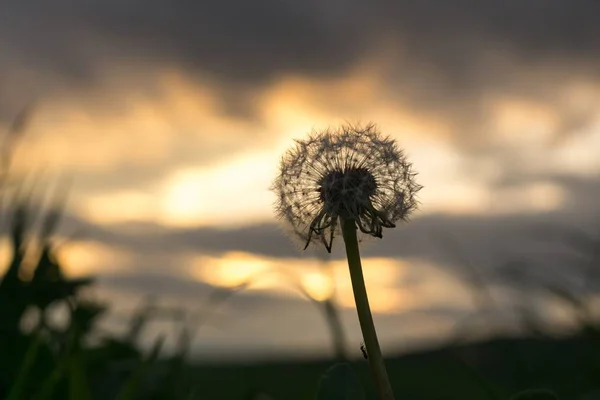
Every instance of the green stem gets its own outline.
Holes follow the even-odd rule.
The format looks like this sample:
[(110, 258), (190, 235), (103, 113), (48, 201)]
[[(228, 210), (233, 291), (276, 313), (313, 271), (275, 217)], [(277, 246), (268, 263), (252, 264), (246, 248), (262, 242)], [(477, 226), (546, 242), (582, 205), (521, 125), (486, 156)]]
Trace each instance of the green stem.
[(394, 400), (394, 396), (384, 363), (375, 328), (370, 308), (363, 275), (357, 236), (355, 220), (342, 220), (342, 232), (345, 244), (349, 268), (355, 300), (358, 316), (371, 370), (375, 380), (379, 395), (381, 400)]

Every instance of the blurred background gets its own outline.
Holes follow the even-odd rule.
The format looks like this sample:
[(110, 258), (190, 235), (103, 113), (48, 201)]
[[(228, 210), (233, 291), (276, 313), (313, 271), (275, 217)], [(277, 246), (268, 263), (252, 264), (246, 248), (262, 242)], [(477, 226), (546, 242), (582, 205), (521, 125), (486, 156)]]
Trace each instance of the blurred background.
[[(108, 308), (97, 321), (101, 335), (128, 335), (132, 318), (149, 304), (154, 311), (136, 340), (146, 350), (163, 336), (165, 355), (176, 351), (183, 325), (192, 331), (188, 346), (193, 360), (218, 361), (359, 357), (361, 336), (345, 261), (339, 241), (331, 254), (297, 250), (273, 215), (274, 194), (268, 190), (284, 151), (307, 132), (346, 122), (375, 122), (383, 133), (396, 139), (419, 174), (421, 206), (410, 222), (385, 232), (383, 240), (369, 240), (362, 247), (367, 285), (384, 354), (399, 354), (453, 343), (538, 334), (562, 338), (594, 325), (600, 296), (597, 276), (600, 223), (600, 42), (600, 3), (586, 0), (468, 1), (275, 1), (95, 0), (9, 1), (0, 3), (0, 116), (4, 204), (0, 264), (7, 277), (14, 260), (18, 209), (31, 208), (26, 231), (40, 229), (42, 238), (31, 241), (39, 254), (47, 237), (56, 263), (68, 279), (94, 278), (84, 295)], [(56, 302), (48, 317), (51, 325), (68, 324), (69, 310)], [(25, 312), (20, 323), (26, 331), (36, 324), (35, 312)], [(44, 234), (44, 215), (61, 215), (55, 223)], [(24, 267), (18, 278), (27, 283), (33, 274)]]

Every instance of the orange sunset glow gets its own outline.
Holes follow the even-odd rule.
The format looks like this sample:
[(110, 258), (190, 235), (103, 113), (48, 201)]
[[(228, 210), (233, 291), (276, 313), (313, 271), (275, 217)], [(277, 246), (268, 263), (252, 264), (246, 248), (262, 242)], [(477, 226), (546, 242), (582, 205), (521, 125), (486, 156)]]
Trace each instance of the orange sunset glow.
[[(241, 331), (220, 337), (214, 331), (206, 333), (215, 349), (242, 348), (252, 352), (274, 340), (303, 341), (299, 327), (315, 323), (324, 325), (301, 346), (312, 349), (327, 347), (327, 328), (311, 305), (335, 300), (351, 338), (359, 335), (354, 297), (341, 235), (335, 238), (332, 255), (310, 249), (304, 251), (289, 235), (290, 228), (275, 217), (273, 184), (284, 152), (311, 132), (347, 124), (374, 122), (383, 135), (392, 137), (417, 173), (419, 208), (406, 220), (384, 229), (383, 238), (367, 238), (361, 245), (365, 278), (375, 319), (382, 322), (382, 344), (399, 348), (413, 340), (440, 341), (458, 319), (476, 312), (485, 281), (504, 311), (517, 301), (500, 272), (513, 258), (548, 266), (549, 273), (532, 273), (531, 282), (547, 277), (566, 282), (558, 253), (579, 259), (579, 250), (567, 249), (534, 235), (578, 229), (591, 233), (600, 215), (600, 81), (596, 46), (568, 46), (570, 33), (545, 22), (522, 26), (495, 20), (497, 13), (457, 6), (455, 19), (442, 19), (417, 5), (369, 12), (354, 4), (337, 11), (324, 4), (291, 4), (256, 18), (254, 29), (239, 23), (206, 21), (202, 5), (173, 14), (171, 23), (158, 24), (158, 10), (148, 5), (135, 12), (113, 0), (97, 9), (86, 1), (72, 9), (59, 0), (66, 12), (50, 13), (14, 5), (15, 24), (8, 24), (0, 9), (0, 53), (8, 55), (0, 64), (0, 131), (10, 140), (11, 119), (28, 104), (34, 111), (11, 149), (10, 182), (40, 182), (31, 196), (46, 208), (54, 182), (68, 177), (63, 220), (56, 233), (57, 257), (69, 277), (97, 276), (96, 295), (120, 309), (131, 309), (149, 293), (170, 304), (194, 308), (213, 291), (246, 284), (218, 316)], [(559, 326), (572, 323), (562, 308), (542, 299), (539, 309)], [(285, 316), (289, 331), (282, 335), (240, 317), (251, 313), (246, 308), (255, 307), (256, 321), (267, 324)], [(28, 26), (44, 25), (48, 36), (23, 33), (25, 20)], [(0, 268), (7, 270), (11, 255), (1, 250)], [(129, 24), (119, 17), (122, 9), (135, 16)], [(9, 249), (9, 231), (5, 231), (0, 249)], [(539, 18), (524, 8), (525, 21)], [(409, 321), (410, 329), (398, 329), (399, 321)], [(191, 24), (187, 16), (202, 14)]]

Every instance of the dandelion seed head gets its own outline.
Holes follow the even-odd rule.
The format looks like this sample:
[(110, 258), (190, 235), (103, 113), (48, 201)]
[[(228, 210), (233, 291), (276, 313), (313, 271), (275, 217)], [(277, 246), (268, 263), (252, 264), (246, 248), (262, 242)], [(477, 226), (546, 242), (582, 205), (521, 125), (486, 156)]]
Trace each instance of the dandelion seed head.
[(305, 249), (312, 244), (322, 244), (330, 253), (334, 238), (340, 234), (340, 220), (352, 220), (364, 235), (382, 238), (384, 228), (393, 228), (398, 220), (407, 220), (410, 214), (417, 206), (416, 193), (422, 188), (413, 180), (416, 174), (393, 139), (381, 135), (373, 124), (363, 126), (344, 125), (337, 129), (329, 129), (312, 133), (304, 140), (295, 140), (296, 145), (285, 153), (280, 164), (280, 172), (271, 189), (277, 193), (276, 214), (291, 227), (294, 235), (302, 241)]

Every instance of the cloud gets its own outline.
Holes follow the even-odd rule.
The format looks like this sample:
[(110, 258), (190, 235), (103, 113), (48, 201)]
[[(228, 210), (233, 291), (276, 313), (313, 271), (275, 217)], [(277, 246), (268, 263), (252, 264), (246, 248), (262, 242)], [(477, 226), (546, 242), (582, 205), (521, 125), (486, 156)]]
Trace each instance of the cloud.
[[(100, 279), (98, 296), (120, 310), (132, 309), (135, 303), (139, 303), (141, 297), (149, 293), (160, 295), (158, 305), (183, 307), (189, 311), (208, 311), (206, 323), (195, 334), (194, 353), (211, 356), (252, 357), (266, 358), (287, 353), (294, 356), (327, 356), (331, 354), (329, 331), (321, 310), (292, 292), (280, 292), (276, 295), (262, 291), (241, 291), (228, 298), (225, 303), (216, 305), (203, 302), (214, 292), (215, 288), (207, 284), (187, 279), (165, 271), (161, 273), (144, 274), (140, 272), (129, 272)], [(381, 314), (375, 313), (375, 321), (381, 332), (380, 339), (392, 352), (401, 340), (405, 347), (409, 344), (425, 345), (445, 339), (453, 330), (459, 318), (466, 316), (469, 311), (451, 304), (445, 304), (431, 309), (415, 308), (401, 313)], [(339, 308), (341, 320), (346, 332), (349, 350), (359, 356), (358, 344), (361, 339), (356, 313), (353, 307)], [(171, 334), (174, 326), (178, 328), (183, 321), (175, 321), (165, 324), (150, 323), (145, 336), (154, 336), (161, 331)], [(112, 313), (104, 323), (117, 331), (129, 322)], [(309, 336), (302, 327), (312, 326)], [(399, 335), (397, 326), (404, 326)], [(431, 335), (434, 325), (436, 334)]]
[[(364, 257), (384, 257), (403, 260), (410, 264), (411, 260), (427, 262), (449, 273), (465, 274), (465, 264), (469, 263), (484, 275), (494, 276), (502, 266), (511, 261), (524, 261), (541, 271), (553, 271), (553, 277), (576, 275), (574, 268), (583, 267), (590, 255), (592, 242), (599, 232), (600, 210), (595, 200), (600, 194), (600, 184), (597, 178), (576, 178), (565, 176), (556, 176), (554, 181), (563, 187), (568, 196), (561, 208), (549, 212), (451, 215), (445, 214), (418, 215), (410, 222), (386, 231), (383, 239), (368, 239), (363, 249)], [(310, 257), (321, 257), (321, 255), (301, 251), (284, 235), (281, 225), (270, 223), (234, 228), (203, 227), (199, 228), (177, 228), (142, 222), (135, 222), (98, 226), (91, 225), (74, 215), (67, 215), (63, 225), (63, 232), (83, 231), (85, 241), (98, 241), (104, 245), (137, 254), (135, 262), (148, 266), (155, 265), (154, 271), (164, 268), (175, 268), (180, 271), (189, 255), (208, 255), (221, 256), (226, 253), (239, 252), (274, 258), (282, 261)], [(338, 260), (344, 256), (339, 241), (331, 257)]]
[[(443, 339), (457, 328), (457, 324), (473, 310), (469, 290), (476, 287), (464, 286), (462, 278), (473, 278), (465, 268), (467, 263), (496, 295), (501, 310), (482, 310), (498, 321), (507, 322), (512, 310), (507, 305), (515, 298), (508, 292), (515, 283), (500, 273), (510, 260), (527, 279), (520, 288), (531, 295), (542, 282), (558, 283), (574, 288), (580, 287), (583, 268), (590, 259), (590, 234), (597, 234), (600, 215), (596, 199), (600, 185), (597, 178), (576, 178), (556, 175), (553, 179), (571, 194), (563, 207), (550, 213), (487, 215), (455, 215), (433, 214), (422, 216), (385, 233), (382, 240), (371, 240), (363, 248), (366, 269), (372, 257), (402, 261), (401, 272), (388, 286), (400, 293), (399, 314), (377, 315), (383, 341), (392, 348), (401, 342), (419, 346), (423, 341)], [(99, 293), (121, 309), (128, 308), (146, 294), (153, 293), (164, 302), (195, 308), (215, 287), (192, 278), (189, 273), (189, 257), (208, 255), (225, 260), (233, 252), (246, 252), (258, 259), (267, 255), (269, 263), (300, 264), (313, 254), (298, 251), (275, 224), (254, 225), (236, 229), (221, 229), (208, 227), (180, 229), (142, 222), (95, 226), (68, 212), (60, 228), (63, 233), (82, 231), (81, 240), (93, 245), (84, 246), (80, 256), (89, 255), (95, 258), (91, 270), (99, 275)], [(262, 291), (241, 292), (216, 316), (215, 325), (201, 330), (196, 348), (199, 353), (212, 353), (201, 344), (209, 342), (221, 348), (237, 349), (248, 356), (269, 355), (266, 346), (277, 336), (277, 350), (293, 347), (307, 353), (327, 351), (327, 330), (318, 311), (295, 295)], [(355, 316), (348, 308), (343, 317), (353, 341), (360, 342)], [(314, 323), (316, 331), (310, 338), (294, 335), (302, 324)], [(396, 327), (406, 324), (411, 328), (399, 338)], [(336, 246), (332, 259), (342, 259), (342, 246)], [(72, 262), (86, 262), (74, 253)], [(437, 337), (425, 340), (433, 330)], [(423, 302), (423, 310), (415, 299)], [(273, 315), (283, 315), (274, 321)]]
[[(76, 172), (77, 191), (60, 232), (81, 233), (80, 240), (95, 243), (103, 263), (122, 263), (103, 272), (104, 285), (122, 293), (163, 290), (165, 295), (193, 297), (210, 289), (207, 285), (189, 281), (184, 274), (185, 259), (191, 255), (221, 255), (236, 251), (285, 261), (313, 255), (299, 252), (273, 222), (233, 228), (220, 225), (186, 228), (167, 226), (146, 216), (159, 211), (143, 203), (148, 199), (161, 203), (163, 186), (183, 171), (203, 172), (222, 164), (228, 165), (257, 149), (277, 156), (280, 142), (316, 126), (344, 120), (376, 120), (386, 133), (394, 133), (415, 157), (430, 195), (430, 212), (387, 233), (383, 240), (370, 240), (363, 255), (430, 263), (446, 274), (463, 273), (466, 260), (485, 273), (493, 276), (501, 264), (512, 259), (523, 259), (548, 276), (569, 279), (564, 265), (579, 264), (584, 257), (577, 243), (562, 244), (567, 235), (580, 243), (579, 231), (595, 233), (600, 212), (596, 199), (600, 196), (597, 156), (593, 153), (600, 101), (600, 25), (596, 22), (600, 4), (594, 0), (422, 1), (319, 1), (263, 0), (250, 4), (240, 0), (191, 2), (186, 0), (33, 1), (3, 1), (0, 9), (0, 124), (7, 124), (24, 105), (38, 101), (30, 138), (17, 161), (26, 169), (49, 160), (57, 167)], [(93, 224), (78, 214), (85, 197), (96, 199), (97, 208), (138, 211), (141, 217), (131, 222)], [(264, 299), (251, 304), (266, 311), (255, 322), (257, 328), (283, 309)], [(520, 202), (526, 206), (491, 209), (486, 201), (509, 204)], [(536, 197), (545, 199), (555, 193), (551, 208), (540, 207)], [(302, 326), (299, 320), (280, 332), (284, 336)], [(187, 197), (186, 185), (180, 184), (178, 204)], [(102, 250), (108, 248), (128, 256), (114, 257)], [(284, 303), (295, 310), (300, 301)], [(90, 270), (102, 270), (97, 259)], [(339, 245), (333, 257), (343, 256)]]
[[(301, 76), (326, 80), (344, 75), (360, 64), (382, 64), (381, 74), (389, 95), (396, 92), (414, 107), (442, 109), (457, 120), (466, 119), (479, 107), (486, 96), (498, 92), (548, 98), (554, 93), (553, 86), (562, 83), (555, 79), (582, 76), (597, 80), (599, 29), (594, 17), (600, 10), (600, 5), (590, 0), (560, 1), (457, 1), (450, 5), (441, 0), (422, 2), (401, 1), (393, 3), (383, 0), (367, 3), (357, 1), (324, 3), (313, 0), (302, 2), (263, 0), (250, 5), (240, 0), (192, 2), (181, 0), (78, 2), (59, 0), (50, 6), (42, 2), (5, 2), (2, 7), (0, 48), (9, 56), (1, 69), (8, 77), (17, 73), (17, 67), (25, 65), (32, 71), (27, 77), (47, 75), (41, 91), (64, 83), (81, 88), (106, 86), (109, 91), (121, 84), (133, 85), (152, 94), (154, 73), (162, 68), (175, 68), (215, 89), (222, 107), (233, 113), (248, 116), (256, 114), (256, 92), (287, 76)], [(119, 70), (130, 80), (122, 82)], [(468, 112), (462, 102), (471, 103)]]
[(259, 82), (286, 72), (314, 75), (336, 74), (365, 55), (385, 37), (396, 41), (398, 53), (403, 54), (400, 50), (455, 74), (462, 73), (465, 81), (471, 82), (468, 67), (484, 48), (505, 48), (517, 58), (536, 61), (561, 57), (573, 59), (598, 59), (597, 43), (599, 30), (594, 17), (600, 6), (591, 0), (578, 0), (567, 3), (558, 1), (529, 0), (525, 3), (514, 0), (500, 3), (492, 1), (475, 2), (467, 0), (458, 1), (450, 5), (441, 0), (419, 3), (404, 1), (392, 3), (380, 0), (368, 4), (356, 1), (323, 4), (315, 0), (300, 3), (263, 0), (251, 6), (240, 0), (195, 2), (181, 0), (171, 2), (164, 0), (139, 1), (75, 2), (63, 0), (49, 6), (42, 2), (4, 3), (5, 29), (11, 31), (25, 28), (21, 23), (28, 20), (33, 23), (26, 28), (35, 27), (34, 34), (10, 37), (9, 41), (25, 47), (23, 53), (38, 60), (65, 59), (56, 68), (74, 76), (85, 76), (76, 65), (85, 65), (89, 44), (104, 44), (118, 54), (144, 57), (171, 60), (193, 70), (207, 71), (228, 81)]
[[(461, 0), (450, 6), (443, 1), (413, 2), (301, 2), (263, 0), (251, 6), (236, 0), (195, 3), (183, 0), (119, 1), (55, 1), (51, 6), (38, 0), (29, 3), (5, 2), (0, 6), (0, 50), (5, 56), (0, 64), (0, 121), (9, 121), (24, 104), (38, 100), (27, 148), (17, 160), (24, 169), (46, 164), (76, 172), (79, 187), (88, 197), (105, 191), (118, 192), (131, 189), (152, 192), (157, 180), (167, 180), (182, 168), (210, 166), (223, 159), (230, 160), (251, 149), (275, 150), (277, 141), (307, 132), (310, 128), (350, 120), (376, 120), (384, 131), (412, 144), (417, 137), (444, 143), (470, 160), (475, 171), (492, 162), (505, 174), (520, 174), (533, 155), (540, 159), (573, 136), (586, 136), (595, 126), (600, 103), (598, 27), (592, 17), (600, 6), (590, 1), (476, 2)], [(411, 147), (431, 148), (424, 140)]]

